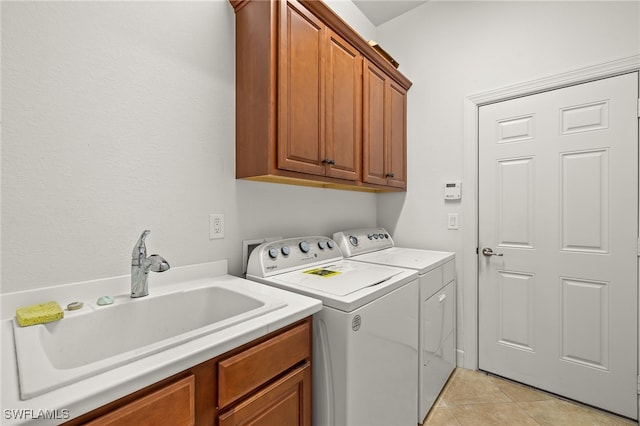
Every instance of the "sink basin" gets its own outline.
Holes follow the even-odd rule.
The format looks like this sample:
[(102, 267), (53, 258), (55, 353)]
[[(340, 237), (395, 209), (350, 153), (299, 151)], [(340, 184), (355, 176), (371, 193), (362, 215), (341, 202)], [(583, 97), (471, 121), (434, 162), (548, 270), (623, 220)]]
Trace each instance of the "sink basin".
[(177, 291), (135, 299), (126, 295), (116, 296), (114, 305), (102, 306), (90, 304), (79, 311), (65, 312), (65, 318), (55, 322), (26, 327), (21, 327), (14, 322), (14, 329), (21, 395), (21, 399), (28, 399), (66, 385), (100, 373), (206, 335), (215, 333), (253, 318), (284, 307), (285, 303), (271, 301), (245, 295), (222, 283), (214, 283), (193, 289)]

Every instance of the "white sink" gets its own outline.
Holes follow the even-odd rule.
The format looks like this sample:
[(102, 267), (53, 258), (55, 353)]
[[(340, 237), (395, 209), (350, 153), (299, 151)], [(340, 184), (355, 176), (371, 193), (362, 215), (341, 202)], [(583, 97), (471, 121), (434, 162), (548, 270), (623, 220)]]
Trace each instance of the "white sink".
[(66, 312), (62, 320), (50, 323), (26, 327), (21, 327), (14, 322), (14, 330), (20, 387), (20, 398), (25, 400), (105, 371), (200, 337), (218, 332), (242, 322), (284, 307), (287, 303), (268, 300), (261, 296), (252, 297), (233, 290), (233, 286), (212, 282), (191, 289), (169, 292), (157, 295), (151, 294), (145, 298), (133, 299), (126, 295), (116, 296), (114, 305), (102, 306), (85, 302), (84, 308), (78, 311)]

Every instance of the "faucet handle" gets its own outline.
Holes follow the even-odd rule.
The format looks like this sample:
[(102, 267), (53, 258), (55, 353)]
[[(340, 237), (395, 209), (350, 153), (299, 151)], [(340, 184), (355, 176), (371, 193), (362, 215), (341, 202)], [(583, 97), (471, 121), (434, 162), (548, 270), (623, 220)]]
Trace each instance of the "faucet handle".
[(148, 257), (150, 264), (149, 269), (154, 272), (163, 272), (171, 268), (170, 267), (169, 263), (161, 256), (157, 254), (153, 254)]
[(144, 258), (146, 258), (146, 249), (145, 240), (147, 236), (151, 231), (149, 230), (144, 230), (140, 236), (132, 251), (132, 260), (139, 260), (141, 255)]

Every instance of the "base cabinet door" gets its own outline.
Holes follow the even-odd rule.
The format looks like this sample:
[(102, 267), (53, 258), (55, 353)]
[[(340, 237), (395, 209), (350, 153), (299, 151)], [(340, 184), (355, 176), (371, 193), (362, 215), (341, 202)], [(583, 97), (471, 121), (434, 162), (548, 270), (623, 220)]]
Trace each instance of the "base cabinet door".
[(195, 424), (195, 380), (193, 374), (179, 381), (164, 387), (146, 396), (134, 401), (96, 419), (84, 424), (93, 426), (146, 425), (153, 426), (163, 424), (170, 424), (176, 426), (190, 426)]
[(294, 370), (277, 381), (219, 416), (219, 426), (250, 425), (273, 426), (311, 426), (311, 364), (309, 362)]

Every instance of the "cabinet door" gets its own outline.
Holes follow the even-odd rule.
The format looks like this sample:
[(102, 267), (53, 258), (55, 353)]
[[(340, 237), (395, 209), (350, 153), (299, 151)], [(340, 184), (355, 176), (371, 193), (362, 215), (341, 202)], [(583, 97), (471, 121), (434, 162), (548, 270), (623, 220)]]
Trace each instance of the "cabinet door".
[(325, 107), (326, 135), (326, 158), (330, 160), (327, 169), (326, 176), (359, 181), (361, 172), (362, 118), (362, 57), (356, 49), (332, 31), (328, 30), (327, 66), (325, 78), (326, 84), (326, 103)]
[(378, 67), (365, 60), (363, 80), (363, 181), (368, 183), (386, 185), (387, 181), (385, 169), (385, 143), (387, 127), (385, 121), (385, 104), (387, 77)]
[(278, 86), (279, 90), (278, 107), (278, 155), (277, 168), (319, 175), (324, 175), (324, 118), (323, 109), (324, 99), (323, 58), (326, 33), (324, 24), (295, 0), (289, 0), (282, 3), (280, 21), (280, 46), (278, 62)]
[(364, 88), (363, 103), (364, 112), (363, 123), (363, 181), (370, 183), (406, 189), (406, 90), (399, 85), (372, 63), (365, 61), (365, 65), (363, 81)]
[(191, 375), (175, 383), (169, 385), (151, 394), (136, 400), (96, 419), (86, 424), (93, 426), (128, 425), (152, 426), (163, 424), (169, 424), (177, 426), (189, 426), (195, 424), (195, 377)]
[(219, 426), (248, 425), (275, 426), (311, 426), (311, 364), (308, 362), (299, 368), (291, 372), (271, 385), (219, 416)]
[(387, 105), (388, 141), (386, 168), (387, 185), (406, 189), (406, 90), (393, 81), (389, 79), (387, 94)]

